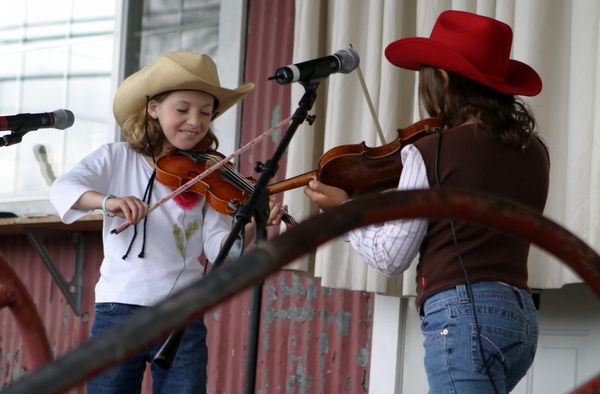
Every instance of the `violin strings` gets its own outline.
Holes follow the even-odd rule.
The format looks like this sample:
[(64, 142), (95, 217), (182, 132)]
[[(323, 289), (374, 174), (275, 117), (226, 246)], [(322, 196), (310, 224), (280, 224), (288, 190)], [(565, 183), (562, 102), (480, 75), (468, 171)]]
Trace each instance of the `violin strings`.
[[(254, 192), (254, 184), (249, 180), (237, 171), (227, 166), (223, 166), (222, 172), (226, 179), (231, 182), (235, 185), (249, 193)], [(197, 155), (208, 163), (211, 159), (214, 160), (220, 160), (220, 157), (218, 156), (205, 153), (201, 153)], [(281, 208), (280, 210), (283, 214), (286, 219), (292, 226), (297, 224), (295, 220), (288, 212)]]
[[(227, 166), (223, 166), (222, 172), (226, 179), (231, 182), (238, 187), (243, 189), (247, 192), (253, 192), (254, 188), (252, 183), (238, 172)], [(220, 157), (212, 154), (201, 153), (197, 155), (208, 163), (212, 162), (212, 160), (220, 160)]]

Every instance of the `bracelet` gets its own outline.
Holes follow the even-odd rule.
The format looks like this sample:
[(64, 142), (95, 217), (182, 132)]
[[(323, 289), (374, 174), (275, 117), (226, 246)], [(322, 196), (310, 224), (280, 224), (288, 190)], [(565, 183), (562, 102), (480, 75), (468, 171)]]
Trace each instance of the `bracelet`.
[(110, 212), (108, 211), (106, 206), (108, 199), (112, 198), (116, 197), (115, 196), (108, 194), (103, 199), (101, 204), (101, 208), (105, 216), (112, 217), (115, 215)]

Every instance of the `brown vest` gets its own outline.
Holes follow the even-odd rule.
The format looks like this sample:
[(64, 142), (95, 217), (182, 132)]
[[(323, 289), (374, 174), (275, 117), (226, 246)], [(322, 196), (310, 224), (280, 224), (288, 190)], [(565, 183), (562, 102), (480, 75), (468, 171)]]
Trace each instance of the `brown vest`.
[[(468, 191), (482, 192), (518, 202), (542, 214), (547, 197), (549, 177), (549, 160), (547, 150), (536, 137), (525, 151), (520, 151), (501, 144), (496, 138), (485, 136), (477, 132), (475, 126), (468, 125), (451, 129), (443, 132), (439, 158), (439, 177), (441, 186)], [(461, 256), (470, 282), (487, 281), (500, 281), (522, 288), (527, 288), (527, 260), (530, 243), (489, 228), (455, 220), (454, 225)], [(425, 238), (421, 245), (419, 262), (417, 268), (417, 306), (420, 307), (426, 298), (433, 294), (466, 282), (454, 245), (449, 220), (430, 220)], [(415, 144), (424, 160), (431, 189), (436, 187), (435, 160), (438, 135), (431, 135), (418, 140)]]

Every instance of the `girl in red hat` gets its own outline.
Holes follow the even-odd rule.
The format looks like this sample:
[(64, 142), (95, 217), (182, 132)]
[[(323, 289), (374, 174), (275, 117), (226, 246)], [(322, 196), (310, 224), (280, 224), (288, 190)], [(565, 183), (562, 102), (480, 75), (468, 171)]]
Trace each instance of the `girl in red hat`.
[[(391, 43), (385, 50), (386, 58), (395, 66), (419, 72), (419, 95), (421, 105), (428, 115), (441, 118), (442, 132), (422, 138), (401, 150), (403, 168), (398, 186), (400, 190), (446, 187), (487, 193), (515, 201), (542, 214), (546, 202), (549, 176), (549, 153), (535, 132), (536, 122), (531, 112), (518, 95), (533, 96), (541, 92), (541, 79), (530, 66), (509, 58), (513, 33), (508, 25), (494, 19), (461, 11), (446, 11), (439, 15), (429, 38), (418, 37), (401, 39)], [(511, 391), (528, 370), (534, 358), (538, 335), (538, 327), (534, 303), (527, 285), (527, 262), (529, 242), (461, 221), (417, 219), (396, 221), (355, 230), (348, 235), (351, 245), (368, 263), (387, 275), (398, 274), (406, 270), (418, 252), (416, 304), (422, 317), (421, 329), (424, 335), (425, 367), (431, 393), (505, 393)], [(304, 193), (323, 210), (349, 199), (344, 190), (313, 180)]]

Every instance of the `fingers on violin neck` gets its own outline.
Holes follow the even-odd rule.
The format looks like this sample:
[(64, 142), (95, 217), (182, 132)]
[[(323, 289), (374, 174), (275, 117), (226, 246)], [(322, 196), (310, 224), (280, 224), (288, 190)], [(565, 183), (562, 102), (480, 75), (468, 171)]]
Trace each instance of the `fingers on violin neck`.
[(220, 158), (216, 156), (212, 155), (207, 155), (206, 158), (205, 165), (208, 169), (209, 168), (219, 163), (220, 162)]

